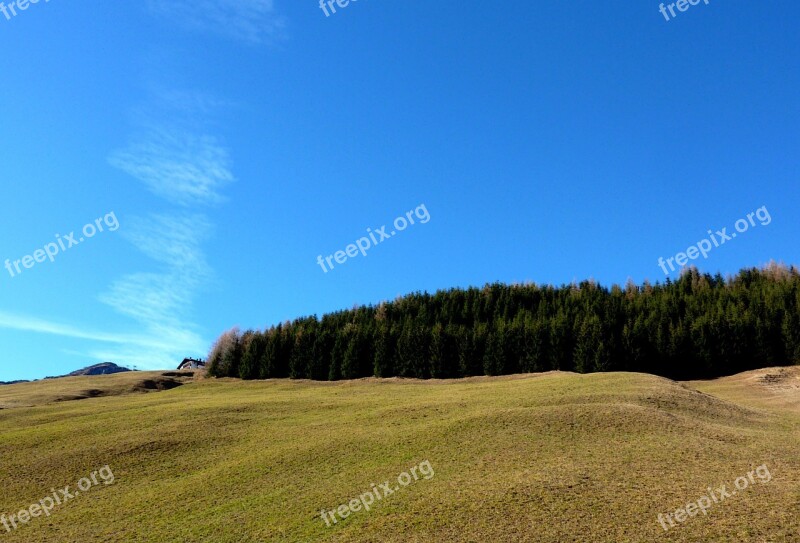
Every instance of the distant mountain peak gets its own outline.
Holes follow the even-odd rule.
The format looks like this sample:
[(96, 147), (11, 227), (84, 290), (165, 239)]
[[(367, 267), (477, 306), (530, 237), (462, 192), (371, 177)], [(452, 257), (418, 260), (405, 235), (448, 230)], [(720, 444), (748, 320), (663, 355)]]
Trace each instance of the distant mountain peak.
[(68, 376), (104, 375), (131, 371), (130, 369), (116, 365), (118, 364), (108, 362), (102, 363), (86, 367), (69, 373)]

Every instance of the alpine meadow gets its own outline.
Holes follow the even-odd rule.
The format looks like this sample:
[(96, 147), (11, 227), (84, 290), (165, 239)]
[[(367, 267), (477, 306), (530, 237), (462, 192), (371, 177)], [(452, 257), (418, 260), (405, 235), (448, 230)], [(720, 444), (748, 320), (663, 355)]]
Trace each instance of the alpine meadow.
[(0, 543), (800, 543), (800, 190), (800, 4), (786, 0), (758, 4), (695, 0), (630, 3), (485, 3), (358, 0), (145, 0), (141, 2), (0, 0), (0, 120), (0, 248)]

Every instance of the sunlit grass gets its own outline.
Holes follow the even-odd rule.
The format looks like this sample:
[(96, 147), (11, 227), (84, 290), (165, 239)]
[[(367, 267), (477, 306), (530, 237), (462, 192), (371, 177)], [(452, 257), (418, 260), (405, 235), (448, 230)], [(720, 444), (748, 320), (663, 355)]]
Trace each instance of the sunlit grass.
[[(0, 525), (0, 538), (10, 542), (211, 542), (215, 543), (336, 541), (345, 542), (642, 542), (646, 541), (787, 542), (800, 540), (797, 497), (800, 480), (800, 413), (790, 405), (771, 407), (746, 398), (753, 383), (703, 384), (714, 397), (662, 378), (624, 373), (582, 375), (551, 373), (538, 375), (446, 381), (376, 380), (330, 383), (283, 381), (252, 382), (200, 380), (169, 391), (96, 398), (0, 410), (0, 511), (10, 515), (107, 464), (114, 470), (115, 485), (101, 485), (9, 534)], [(774, 478), (664, 534), (655, 517), (697, 499), (708, 486), (726, 483), (766, 462)], [(416, 482), (329, 528), (319, 512), (333, 509), (428, 459), (436, 476)], [(56, 381), (0, 388), (0, 404), (34, 405), (64, 394)], [(81, 378), (78, 388), (126, 392), (138, 374)]]

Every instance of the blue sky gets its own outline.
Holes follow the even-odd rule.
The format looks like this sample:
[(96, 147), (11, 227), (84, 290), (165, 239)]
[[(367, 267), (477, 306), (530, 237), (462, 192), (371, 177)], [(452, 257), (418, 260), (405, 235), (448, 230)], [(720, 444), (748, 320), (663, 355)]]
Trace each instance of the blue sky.
[[(0, 228), (2, 232), (0, 282), (0, 380), (41, 378), (106, 360), (150, 370), (176, 366), (185, 355), (204, 355), (215, 336), (228, 327), (260, 328), (298, 317), (381, 301), (414, 291), (505, 282), (565, 283), (592, 277), (605, 284), (665, 280), (657, 259), (673, 256), (715, 232), (765, 205), (771, 218), (692, 262), (705, 271), (730, 273), (774, 259), (799, 264), (800, 48), (797, 33), (800, 5), (788, 0), (758, 3), (702, 2), (666, 22), (656, 1), (567, 3), (358, 0), (326, 17), (315, 0), (81, 2), (42, 0), (8, 19), (0, 13)], [(317, 262), (377, 230), (423, 205), (430, 220), (416, 224), (325, 272)], [(49, 258), (34, 252), (71, 234), (78, 243)], [(88, 239), (81, 229), (98, 218), (105, 229)]]

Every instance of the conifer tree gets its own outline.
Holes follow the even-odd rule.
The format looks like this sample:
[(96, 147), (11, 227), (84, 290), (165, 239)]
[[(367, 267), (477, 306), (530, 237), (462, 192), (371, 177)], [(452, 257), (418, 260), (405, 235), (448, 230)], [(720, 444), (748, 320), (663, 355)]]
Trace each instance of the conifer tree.
[(260, 363), (266, 348), (267, 343), (265, 334), (258, 332), (253, 334), (245, 346), (240, 367), (240, 377), (243, 379), (255, 379), (259, 377)]

